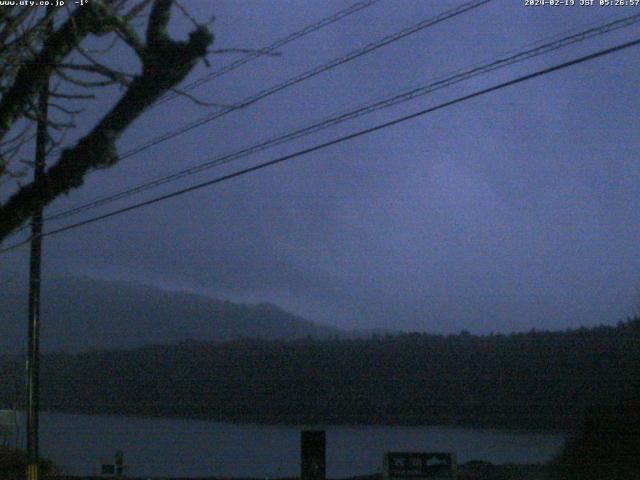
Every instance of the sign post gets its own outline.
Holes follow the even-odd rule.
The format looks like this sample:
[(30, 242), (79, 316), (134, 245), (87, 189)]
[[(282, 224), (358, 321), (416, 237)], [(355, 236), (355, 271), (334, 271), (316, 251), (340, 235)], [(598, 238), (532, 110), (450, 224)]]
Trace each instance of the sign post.
[(325, 480), (326, 476), (326, 438), (325, 431), (301, 431), (301, 480)]

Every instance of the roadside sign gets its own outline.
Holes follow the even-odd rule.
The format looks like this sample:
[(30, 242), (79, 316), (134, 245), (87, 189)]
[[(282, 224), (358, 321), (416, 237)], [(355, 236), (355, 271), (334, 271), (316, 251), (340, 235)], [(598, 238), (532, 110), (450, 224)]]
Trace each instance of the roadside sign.
[(455, 478), (456, 470), (456, 461), (454, 453), (442, 452), (388, 452), (384, 458), (384, 480), (404, 480), (408, 479), (412, 480), (425, 479), (444, 479)]

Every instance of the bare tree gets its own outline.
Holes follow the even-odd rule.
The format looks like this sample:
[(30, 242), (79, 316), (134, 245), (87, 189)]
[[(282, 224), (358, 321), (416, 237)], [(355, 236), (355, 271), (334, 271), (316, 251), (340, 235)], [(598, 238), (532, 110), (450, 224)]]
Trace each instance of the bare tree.
[[(48, 204), (60, 195), (80, 186), (86, 174), (92, 170), (110, 167), (118, 161), (116, 141), (139, 116), (165, 93), (177, 91), (177, 87), (199, 60), (205, 58), (213, 37), (206, 25), (196, 25), (186, 41), (178, 41), (169, 37), (167, 31), (172, 12), (173, 0), (143, 0), (135, 2), (93, 0), (81, 6), (48, 8), (18, 7), (0, 7), (0, 182), (16, 184), (11, 193), (0, 205), (0, 242), (27, 221), (35, 210)], [(41, 180), (24, 184), (20, 180), (30, 168), (30, 162), (23, 157), (25, 146), (30, 144), (38, 118), (37, 97), (44, 85), (51, 85), (50, 104), (52, 114), (48, 121), (50, 131), (49, 150), (55, 154)], [(115, 85), (122, 89), (120, 97), (84, 136), (68, 147), (61, 149), (63, 134), (75, 127), (76, 105), (93, 101), (98, 90)], [(140, 64), (138, 73), (125, 73), (108, 64), (108, 56), (83, 47), (93, 37), (99, 37), (114, 45), (123, 44), (134, 53)]]

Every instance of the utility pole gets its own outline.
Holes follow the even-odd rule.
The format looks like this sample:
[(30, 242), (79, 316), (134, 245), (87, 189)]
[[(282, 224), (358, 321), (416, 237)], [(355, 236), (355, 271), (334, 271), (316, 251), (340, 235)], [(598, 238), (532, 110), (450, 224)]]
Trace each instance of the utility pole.
[[(29, 279), (28, 338), (27, 371), (27, 467), (26, 480), (38, 480), (39, 448), (38, 442), (39, 418), (39, 376), (40, 310), (41, 264), (42, 228), (42, 213), (43, 209), (40, 204), (34, 210), (31, 222), (31, 241)], [(37, 108), (37, 126), (34, 177), (34, 181), (37, 186), (44, 173), (47, 142), (49, 87), (48, 78), (40, 89)], [(49, 19), (46, 36), (50, 35), (52, 28), (51, 20)], [(49, 6), (46, 15), (50, 14)]]

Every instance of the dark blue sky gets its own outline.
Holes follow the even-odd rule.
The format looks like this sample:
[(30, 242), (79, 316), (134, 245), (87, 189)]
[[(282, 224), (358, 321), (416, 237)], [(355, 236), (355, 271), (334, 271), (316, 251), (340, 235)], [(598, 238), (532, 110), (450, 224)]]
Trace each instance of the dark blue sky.
[[(636, 254), (640, 222), (639, 47), (518, 85), (250, 175), (45, 240), (44, 278), (67, 274), (131, 280), (235, 300), (272, 302), (309, 319), (346, 328), (380, 327), (445, 332), (466, 329), (473, 332), (554, 329), (616, 322), (631, 314), (640, 301), (640, 257)], [(640, 7), (525, 7), (523, 1), (498, 0), (371, 53), (126, 160), (114, 168), (91, 174), (84, 187), (46, 209), (53, 213), (314, 122), (546, 39), (581, 30), (613, 18), (640, 12)], [(371, 7), (281, 49), (281, 56), (258, 59), (193, 91), (200, 99), (228, 104), (463, 2), (382, 0)], [(80, 219), (291, 152), (639, 36), (637, 25), (451, 87), (417, 100), (360, 119), (85, 214)], [(259, 48), (351, 4), (343, 1), (194, 1), (184, 3), (197, 19), (215, 14), (216, 48)], [(121, 152), (208, 113), (212, 110), (181, 99), (154, 108), (133, 126), (119, 144)], [(27, 248), (3, 258), (2, 277), (27, 278)], [(194, 80), (238, 57), (233, 55), (211, 55), (211, 67), (200, 65), (188, 80)], [(178, 35), (192, 26), (175, 11), (175, 30)], [(136, 65), (124, 55), (118, 61), (131, 71)]]

